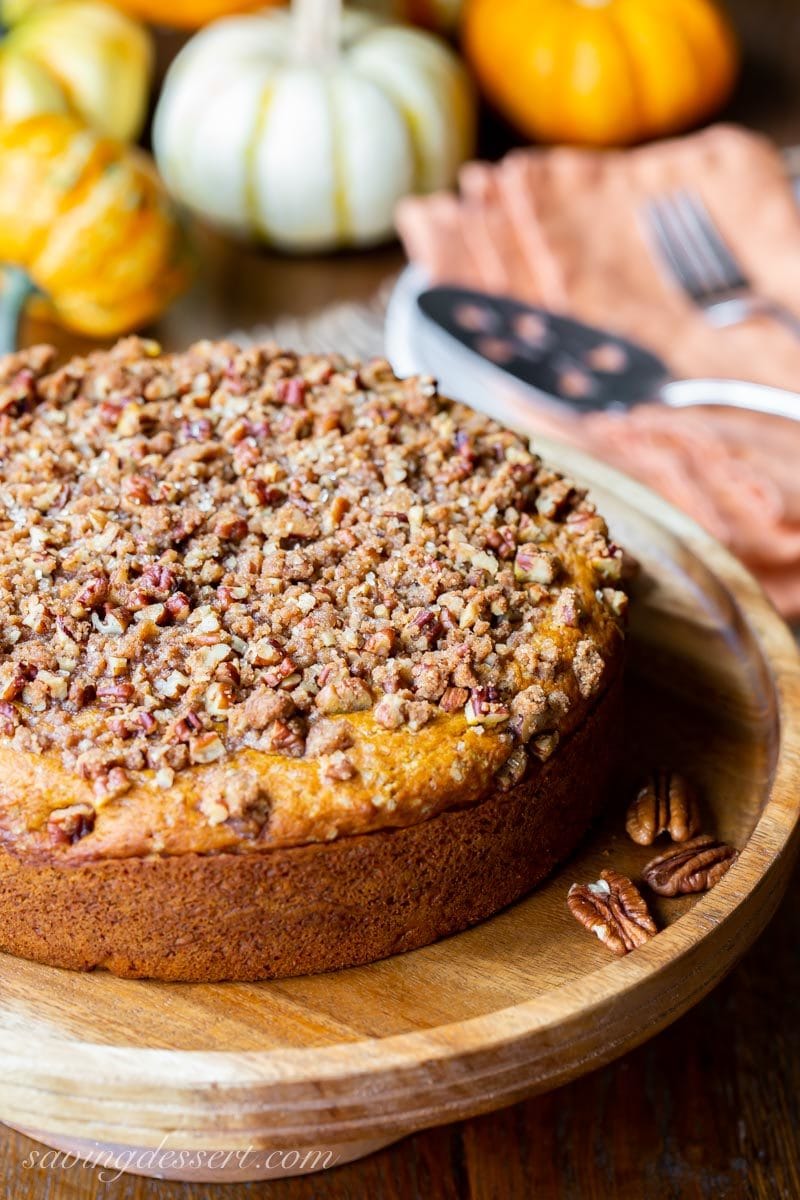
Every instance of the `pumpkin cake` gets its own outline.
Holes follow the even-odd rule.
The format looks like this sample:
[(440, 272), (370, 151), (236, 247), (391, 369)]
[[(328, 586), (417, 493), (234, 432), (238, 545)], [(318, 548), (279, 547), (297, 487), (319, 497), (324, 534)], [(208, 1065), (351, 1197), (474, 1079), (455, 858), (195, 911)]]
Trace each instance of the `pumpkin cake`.
[(601, 803), (618, 744), (625, 593), (619, 589), (622, 556), (585, 492), (545, 466), (517, 435), (440, 395), (430, 378), (396, 379), (385, 360), (366, 363), (206, 341), (174, 356), (145, 341), (130, 339), (55, 369), (51, 350), (41, 347), (0, 360), (0, 949), (53, 965), (167, 979), (254, 979), (338, 968), (420, 946), (476, 922), (524, 894), (573, 848)]

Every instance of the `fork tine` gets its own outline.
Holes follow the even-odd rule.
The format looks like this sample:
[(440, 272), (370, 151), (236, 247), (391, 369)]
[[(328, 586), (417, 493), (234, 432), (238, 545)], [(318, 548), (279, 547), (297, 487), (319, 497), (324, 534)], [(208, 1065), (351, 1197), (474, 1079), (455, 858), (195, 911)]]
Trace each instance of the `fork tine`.
[(705, 298), (726, 290), (731, 286), (728, 277), (704, 236), (703, 231), (695, 218), (694, 210), (688, 201), (688, 193), (679, 190), (670, 197), (670, 211), (676, 234), (684, 246), (687, 254), (691, 257)]
[(684, 290), (696, 301), (703, 297), (705, 290), (697, 274), (691, 258), (687, 253), (679, 233), (675, 232), (671, 203), (666, 199), (658, 200), (654, 199), (646, 206), (651, 230), (661, 255), (674, 278)]
[(697, 193), (681, 192), (680, 202), (697, 232), (704, 241), (710, 254), (715, 258), (724, 281), (724, 286), (731, 289), (748, 287), (748, 280), (732, 252), (722, 236), (702, 198)]

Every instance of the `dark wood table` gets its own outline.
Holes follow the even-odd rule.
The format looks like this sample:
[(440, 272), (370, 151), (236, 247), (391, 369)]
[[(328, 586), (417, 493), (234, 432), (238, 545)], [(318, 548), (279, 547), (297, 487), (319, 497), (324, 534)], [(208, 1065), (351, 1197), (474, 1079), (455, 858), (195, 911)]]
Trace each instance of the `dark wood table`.
[[(263, 1194), (277, 1200), (579, 1200), (796, 1200), (800, 1195), (800, 879), (798, 873), (778, 917), (732, 975), (696, 1009), (637, 1051), (570, 1085), (502, 1111), (407, 1138), (361, 1162), (304, 1179), (230, 1186), (169, 1184), (128, 1176), (106, 1183), (96, 1169), (83, 1166), (43, 1170), (30, 1166), (28, 1156), (38, 1145), (0, 1126), (0, 1167), (8, 1200), (243, 1200)], [(214, 234), (199, 235), (201, 269), (198, 284), (153, 331), (168, 348), (178, 347), (195, 338), (266, 323), (283, 314), (304, 314), (335, 299), (367, 297), (403, 263), (398, 248), (323, 259), (296, 260), (229, 246)], [(766, 130), (784, 144), (800, 143), (800, 6), (793, 0), (730, 1), (748, 51), (747, 68), (730, 116)], [(57, 333), (54, 337), (65, 351), (81, 347)], [(27, 337), (53, 336), (53, 331), (30, 328)]]

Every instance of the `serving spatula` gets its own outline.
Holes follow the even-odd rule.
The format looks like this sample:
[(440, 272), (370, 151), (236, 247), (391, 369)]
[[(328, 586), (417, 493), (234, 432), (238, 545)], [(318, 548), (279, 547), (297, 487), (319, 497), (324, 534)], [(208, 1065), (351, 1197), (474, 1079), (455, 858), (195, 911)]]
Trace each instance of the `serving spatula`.
[(501, 391), (505, 408), (523, 409), (532, 402), (553, 405), (576, 413), (627, 409), (638, 403), (658, 402), (677, 407), (692, 405), (729, 405), (796, 419), (800, 416), (800, 393), (737, 380), (717, 379), (673, 380), (665, 363), (655, 353), (619, 335), (511, 298), (453, 286), (441, 286), (417, 291), (415, 310), (404, 339), (406, 357), (413, 356), (414, 363), (394, 363), (404, 369), (425, 370), (436, 376), (444, 389), (476, 407), (491, 411), (496, 404), (487, 402), (487, 388)]

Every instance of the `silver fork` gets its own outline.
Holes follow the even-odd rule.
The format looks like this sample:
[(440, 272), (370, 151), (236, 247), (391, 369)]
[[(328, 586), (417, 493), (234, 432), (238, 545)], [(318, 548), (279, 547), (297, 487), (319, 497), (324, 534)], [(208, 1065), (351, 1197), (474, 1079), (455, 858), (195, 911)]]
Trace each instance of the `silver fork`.
[(800, 318), (783, 306), (758, 294), (721, 234), (703, 201), (697, 193), (680, 190), (649, 202), (646, 209), (649, 226), (659, 252), (671, 274), (691, 299), (715, 325), (722, 327), (741, 323), (755, 316), (768, 316), (779, 322), (800, 339)]

